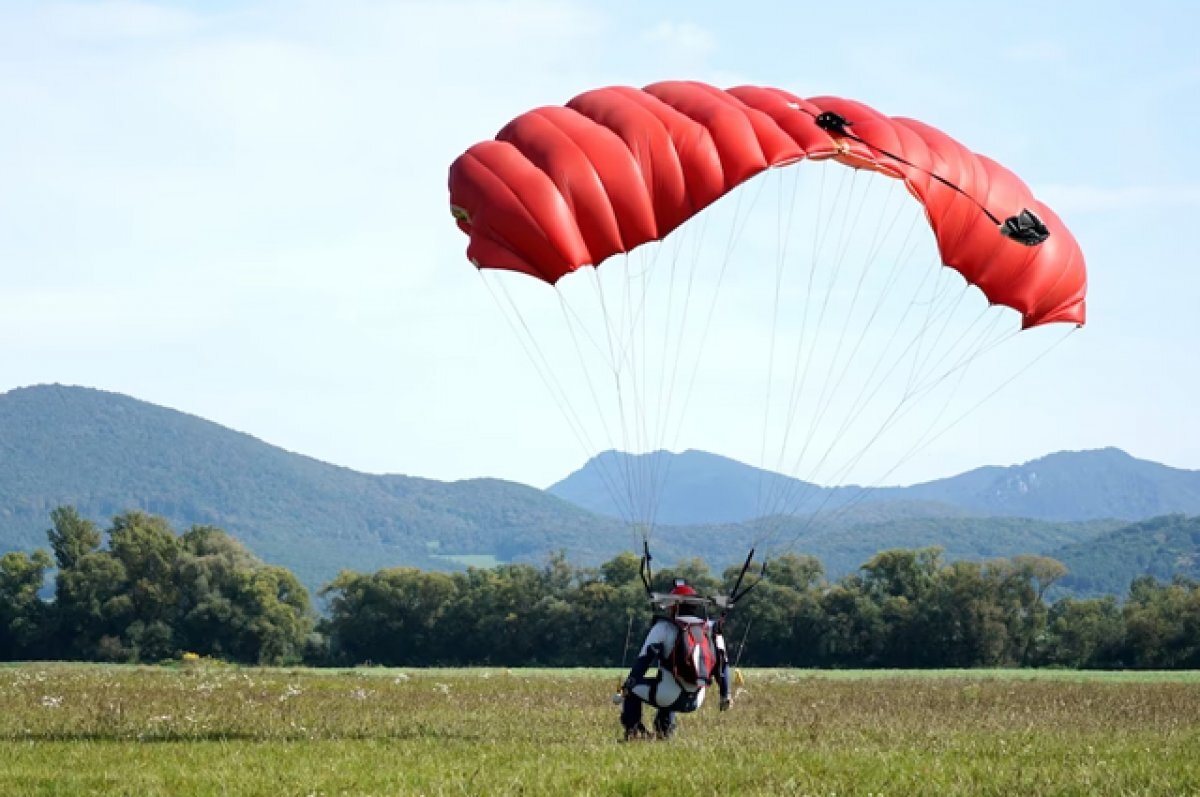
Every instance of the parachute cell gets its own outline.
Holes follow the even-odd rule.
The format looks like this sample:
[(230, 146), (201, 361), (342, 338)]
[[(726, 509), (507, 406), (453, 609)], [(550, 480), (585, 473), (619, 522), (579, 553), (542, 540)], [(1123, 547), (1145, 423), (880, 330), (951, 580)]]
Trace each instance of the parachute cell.
[[(728, 192), (767, 169), (801, 161), (829, 159), (901, 179), (925, 209), (942, 261), (984, 292), (990, 302), (1018, 310), (1025, 328), (1053, 322), (1085, 322), (1086, 269), (1080, 247), (1059, 218), (1014, 173), (920, 121), (884, 115), (860, 103), (835, 97), (801, 98), (777, 88), (739, 87), (726, 91), (698, 82), (662, 82), (642, 88), (610, 87), (583, 93), (562, 107), (538, 108), (514, 118), (495, 139), (474, 145), (454, 162), (449, 175), (450, 203), (460, 228), (470, 237), (466, 255), (479, 268), (524, 272), (553, 285), (569, 273), (666, 236)], [(1044, 233), (1026, 240), (1003, 232), (1022, 217), (1044, 227)]]

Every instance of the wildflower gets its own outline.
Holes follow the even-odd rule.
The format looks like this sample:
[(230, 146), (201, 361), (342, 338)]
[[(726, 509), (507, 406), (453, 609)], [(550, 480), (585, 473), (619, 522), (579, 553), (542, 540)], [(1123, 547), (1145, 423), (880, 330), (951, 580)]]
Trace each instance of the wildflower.
[(41, 705), (45, 708), (58, 708), (61, 706), (63, 699), (61, 696), (43, 696), (41, 699)]

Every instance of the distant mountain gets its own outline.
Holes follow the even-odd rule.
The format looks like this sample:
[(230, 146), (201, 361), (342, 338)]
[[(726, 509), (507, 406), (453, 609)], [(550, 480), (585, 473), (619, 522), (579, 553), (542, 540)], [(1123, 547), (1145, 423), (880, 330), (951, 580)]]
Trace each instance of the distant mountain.
[(1133, 579), (1141, 575), (1151, 575), (1162, 581), (1169, 581), (1177, 575), (1200, 580), (1200, 518), (1171, 515), (1124, 526), (1096, 537), (1086, 542), (1069, 544), (1047, 554), (1065, 563), (1069, 574), (1059, 583), (1062, 589), (1081, 596), (1112, 594), (1125, 595)]
[(906, 501), (946, 507), (946, 514), (966, 513), (984, 516), (1022, 517), (1056, 521), (1076, 521), (1109, 518), (1136, 520), (1172, 513), (1200, 514), (1200, 471), (1182, 470), (1135, 458), (1116, 448), (1057, 453), (1013, 467), (984, 467), (956, 476), (906, 487), (867, 488), (851, 487), (823, 487), (774, 474), (716, 455), (691, 450), (678, 454), (663, 452), (635, 456), (608, 451), (592, 459), (585, 466), (549, 488), (549, 492), (598, 513), (621, 518), (623, 495), (614, 500), (607, 483), (625, 484), (618, 476), (626, 472), (637, 474), (634, 484), (656, 477), (661, 485), (658, 520), (663, 523), (745, 522), (763, 513), (772, 490), (788, 490), (803, 512), (835, 510), (850, 501), (867, 503)]
[(454, 556), (487, 555), (503, 560), (544, 558), (545, 552), (561, 548), (580, 558), (592, 558), (598, 549), (614, 553), (630, 544), (625, 527), (527, 486), (488, 478), (449, 483), (411, 477), (366, 475), (292, 453), (202, 419), (117, 394), (79, 387), (39, 386), (0, 394), (0, 551), (45, 547), (50, 510), (67, 503), (104, 526), (113, 515), (134, 507), (165, 516), (181, 531), (193, 524), (214, 524), (234, 534), (265, 560), (290, 567), (311, 588), (333, 578), (341, 568), (371, 570), (404, 564), (436, 569), (456, 567)]
[(1017, 466), (980, 468), (951, 478), (885, 491), (883, 496), (942, 501), (982, 514), (1029, 517), (1053, 520), (1079, 520), (1099, 518), (1138, 520), (1171, 513), (1200, 514), (1200, 471), (1178, 469), (1135, 458), (1116, 447), (1097, 450), (1055, 453)]
[[(180, 532), (193, 524), (212, 524), (228, 530), (264, 559), (290, 568), (313, 590), (344, 569), (371, 571), (401, 564), (441, 570), (492, 562), (541, 562), (552, 551), (564, 550), (573, 561), (592, 565), (638, 545), (623, 523), (532, 487), (494, 479), (443, 482), (407, 476), (362, 474), (287, 451), (197, 417), (104, 391), (56, 385), (22, 388), (0, 395), (0, 552), (45, 547), (50, 510), (68, 503), (105, 527), (113, 515), (133, 508), (166, 516)], [(834, 490), (800, 484), (701, 452), (665, 455), (644, 465), (672, 463), (663, 517), (685, 524), (660, 524), (653, 533), (654, 552), (660, 565), (695, 555), (719, 570), (739, 560), (756, 540), (762, 555), (793, 551), (818, 556), (831, 578), (852, 571), (881, 549), (941, 545), (948, 559), (1004, 557), (1022, 553), (1078, 552), (1077, 575), (1100, 566), (1086, 560), (1087, 542), (1129, 524), (1111, 520), (1064, 521), (981, 516), (994, 501), (1014, 515), (1021, 488), (1000, 491), (1017, 476), (1047, 505), (1049, 485), (1074, 485), (1083, 517), (1096, 517), (1094, 506), (1114, 506), (1124, 488), (1115, 472), (1104, 473), (1088, 455), (1101, 454), (1117, 469), (1129, 463), (1153, 488), (1142, 483), (1143, 507), (1185, 502), (1194, 474), (1144, 463), (1112, 451), (1081, 454), (1091, 482), (1113, 494), (1084, 501), (1086, 481), (1069, 478), (1074, 455), (1055, 455), (1019, 468), (987, 468), (925, 485), (876, 491), (859, 505), (845, 503), (857, 488)], [(819, 516), (768, 517), (737, 523), (755, 505), (760, 482), (766, 488), (796, 486), (828, 500)], [(553, 488), (587, 503), (596, 499), (586, 486), (587, 469)]]
[(625, 495), (626, 485), (646, 485), (645, 491), (658, 493), (656, 522), (669, 525), (743, 522), (771, 512), (771, 498), (782, 495), (811, 500), (813, 506), (824, 500), (830, 509), (843, 505), (859, 491), (854, 488), (836, 488), (831, 490), (747, 465), (732, 459), (697, 450), (687, 450), (678, 454), (662, 451), (638, 455), (607, 451), (591, 459), (584, 467), (548, 488), (548, 492), (591, 511), (616, 517), (632, 516), (627, 507), (640, 508), (636, 487), (633, 495)]

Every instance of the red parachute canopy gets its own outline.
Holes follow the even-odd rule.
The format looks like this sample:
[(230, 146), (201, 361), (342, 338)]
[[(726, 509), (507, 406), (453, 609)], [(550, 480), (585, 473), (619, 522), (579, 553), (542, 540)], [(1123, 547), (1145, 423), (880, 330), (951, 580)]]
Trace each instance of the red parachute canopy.
[(542, 107), (517, 116), (492, 140), (473, 145), (452, 164), (449, 175), (450, 203), (459, 227), (471, 237), (466, 254), (477, 267), (520, 271), (554, 284), (566, 274), (662, 238), (729, 191), (768, 168), (811, 159), (829, 159), (899, 178), (925, 207), (943, 263), (957, 270), (992, 301), (1020, 311), (1025, 328), (1053, 322), (1085, 322), (1086, 268), (1079, 245), (1054, 212), (1033, 197), (1027, 186), (1009, 170), (917, 120), (885, 116), (863, 104), (834, 97), (803, 99), (781, 89), (744, 86), (724, 91), (700, 82), (661, 82), (643, 88), (611, 87), (585, 92), (562, 107)]

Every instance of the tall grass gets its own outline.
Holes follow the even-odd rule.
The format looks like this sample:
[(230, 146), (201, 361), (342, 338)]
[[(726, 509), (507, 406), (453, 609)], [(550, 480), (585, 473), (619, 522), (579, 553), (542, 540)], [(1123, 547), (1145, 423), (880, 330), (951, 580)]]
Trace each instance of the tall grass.
[(578, 670), (274, 670), (198, 666), (175, 669), (34, 664), (0, 668), (0, 794), (261, 795), (524, 794), (528, 795), (851, 794), (1057, 794), (1200, 794), (1200, 678), (1195, 674), (1101, 674), (1005, 672), (868, 673), (750, 672), (732, 711), (721, 714), (713, 704), (682, 720), (681, 736), (670, 742), (619, 744), (615, 709), (609, 701), (617, 672)]

